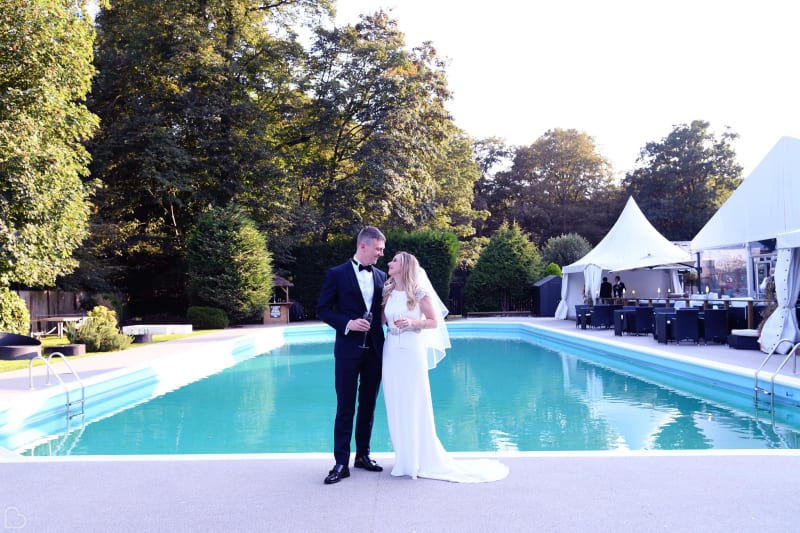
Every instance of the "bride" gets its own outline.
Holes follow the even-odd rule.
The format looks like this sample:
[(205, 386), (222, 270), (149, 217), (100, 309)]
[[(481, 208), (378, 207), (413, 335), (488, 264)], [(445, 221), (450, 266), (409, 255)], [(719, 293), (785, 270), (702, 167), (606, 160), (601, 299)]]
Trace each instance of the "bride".
[(395, 453), (395, 462), (391, 475), (429, 478), (457, 482), (478, 482), (495, 481), (508, 476), (508, 467), (495, 460), (455, 460), (447, 454), (436, 434), (428, 373), (444, 357), (445, 349), (450, 347), (449, 337), (444, 322), (447, 310), (433, 289), (427, 276), (414, 256), (406, 252), (398, 252), (388, 264), (388, 278), (383, 291), (383, 321), (388, 325), (388, 334), (384, 345), (382, 380), (390, 435)]

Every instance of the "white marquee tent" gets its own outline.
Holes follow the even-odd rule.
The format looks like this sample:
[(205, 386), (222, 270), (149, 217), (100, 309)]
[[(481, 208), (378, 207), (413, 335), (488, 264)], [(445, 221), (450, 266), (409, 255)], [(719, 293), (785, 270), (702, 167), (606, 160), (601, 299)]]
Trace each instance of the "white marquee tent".
[[(778, 255), (774, 275), (779, 308), (770, 316), (762, 329), (760, 341), (762, 351), (769, 352), (784, 337), (796, 343), (800, 338), (794, 306), (800, 292), (800, 139), (782, 137), (755, 169), (739, 186), (692, 240), (691, 249), (695, 252), (711, 249), (741, 246), (756, 241), (775, 239)], [(788, 353), (788, 346), (780, 346), (779, 352)]]
[(618, 219), (600, 243), (581, 259), (563, 268), (563, 275), (561, 300), (555, 314), (556, 318), (564, 319), (574, 313), (574, 305), (583, 302), (584, 291), (594, 296), (598, 294), (602, 276), (607, 275), (620, 275), (630, 296), (646, 298), (656, 298), (658, 289), (662, 290), (665, 298), (668, 289), (675, 290), (679, 285), (677, 278), (677, 269), (692, 266), (692, 258), (690, 254), (665, 238), (653, 227), (641, 211), (634, 199), (630, 197)]
[(711, 249), (739, 246), (745, 243), (775, 238), (780, 234), (800, 229), (800, 139), (783, 137), (731, 195), (692, 240), (691, 249), (695, 252)]

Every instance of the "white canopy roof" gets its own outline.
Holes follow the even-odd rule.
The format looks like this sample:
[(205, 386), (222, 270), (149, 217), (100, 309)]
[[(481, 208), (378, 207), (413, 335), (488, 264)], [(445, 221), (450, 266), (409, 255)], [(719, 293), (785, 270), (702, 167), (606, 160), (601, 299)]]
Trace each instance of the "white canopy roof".
[(668, 240), (655, 229), (644, 215), (631, 196), (616, 222), (603, 239), (587, 254), (577, 261), (563, 268), (563, 273), (583, 272), (588, 265), (595, 265), (609, 271), (620, 271), (679, 264), (692, 265), (692, 258), (690, 254)]
[(706, 249), (732, 247), (751, 242), (775, 238), (780, 234), (800, 229), (800, 154), (800, 139), (783, 136), (755, 169), (739, 186), (692, 240), (691, 249), (696, 252)]

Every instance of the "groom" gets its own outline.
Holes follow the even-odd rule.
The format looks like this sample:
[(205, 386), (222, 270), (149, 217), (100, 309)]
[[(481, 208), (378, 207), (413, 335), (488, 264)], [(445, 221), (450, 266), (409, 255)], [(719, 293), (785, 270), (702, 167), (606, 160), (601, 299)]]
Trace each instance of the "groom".
[[(376, 472), (382, 471), (382, 467), (369, 457), (374, 411), (381, 379), (384, 336), (381, 320), (382, 289), (387, 275), (373, 266), (383, 254), (386, 238), (376, 227), (367, 226), (358, 234), (356, 254), (352, 259), (327, 271), (317, 307), (317, 316), (336, 330), (334, 351), (335, 363), (335, 386), (337, 397), (337, 407), (334, 429), (334, 447), (335, 465), (324, 480), (324, 484), (333, 484), (349, 476), (350, 445), (353, 431), (353, 420), (355, 415), (355, 432), (356, 452), (354, 467)], [(371, 321), (364, 318), (366, 311), (373, 313)], [(356, 399), (358, 399), (358, 408), (356, 416)]]

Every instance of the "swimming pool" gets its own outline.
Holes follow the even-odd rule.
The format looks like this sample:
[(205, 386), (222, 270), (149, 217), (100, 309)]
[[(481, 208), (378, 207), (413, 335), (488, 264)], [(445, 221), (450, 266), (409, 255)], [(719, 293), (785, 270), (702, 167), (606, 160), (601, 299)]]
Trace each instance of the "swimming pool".
[[(686, 385), (686, 376), (665, 374), (663, 367), (635, 369), (643, 378), (633, 377), (628, 353), (606, 353), (595, 346), (575, 345), (575, 341), (519, 324), (451, 323), (454, 345), (444, 365), (430, 373), (439, 434), (447, 450), (458, 451), (753, 448), (796, 448), (799, 430), (790, 424), (770, 424), (752, 416), (752, 400), (734, 391), (734, 385)], [(135, 407), (79, 428), (68, 436), (51, 439), (34, 450), (33, 454), (79, 454), (226, 453), (329, 451), (334, 404), (330, 329), (324, 328), (285, 328), (285, 345), (276, 353), (262, 357), (249, 357), (229, 369)], [(377, 409), (373, 450), (391, 451), (381, 398)], [(293, 413), (286, 412), (287, 406), (298, 408)], [(661, 381), (678, 381), (680, 387)]]

